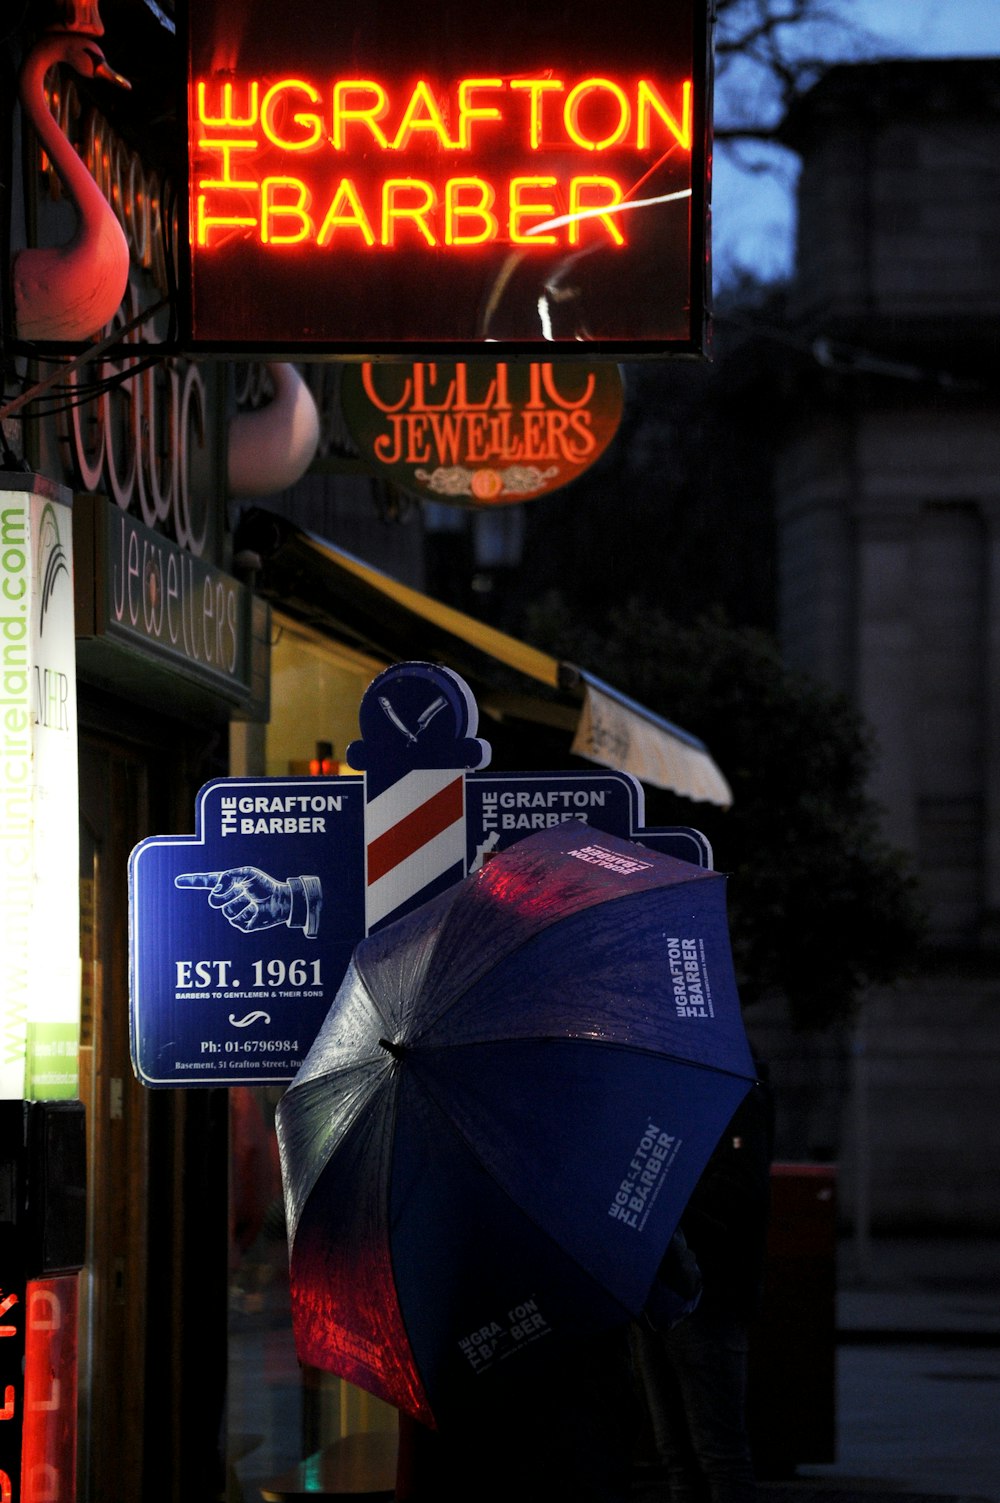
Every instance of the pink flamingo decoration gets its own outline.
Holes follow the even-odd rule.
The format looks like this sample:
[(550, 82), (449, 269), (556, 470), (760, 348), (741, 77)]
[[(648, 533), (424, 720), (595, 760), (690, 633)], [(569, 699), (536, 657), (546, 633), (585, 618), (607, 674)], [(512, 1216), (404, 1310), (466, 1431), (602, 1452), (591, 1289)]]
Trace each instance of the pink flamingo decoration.
[(18, 84), (22, 106), (79, 216), (74, 236), (63, 246), (22, 249), (13, 260), (14, 309), (17, 333), (22, 340), (84, 340), (105, 327), (120, 306), (128, 281), (129, 253), (126, 237), (113, 211), (81, 159), (55, 121), (45, 97), (44, 83), (47, 70), (62, 62), (83, 77), (103, 78), (129, 89), (129, 83), (111, 68), (93, 37), (104, 31), (93, 4), (76, 29), (47, 30), (34, 44), (24, 62)]
[(228, 482), (230, 495), (243, 498), (275, 494), (294, 484), (305, 472), (317, 452), (320, 429), (317, 407), (309, 387), (293, 365), (282, 362), (270, 362), (266, 364), (274, 387), (274, 397), (265, 407), (236, 414), (230, 425), (228, 443)]

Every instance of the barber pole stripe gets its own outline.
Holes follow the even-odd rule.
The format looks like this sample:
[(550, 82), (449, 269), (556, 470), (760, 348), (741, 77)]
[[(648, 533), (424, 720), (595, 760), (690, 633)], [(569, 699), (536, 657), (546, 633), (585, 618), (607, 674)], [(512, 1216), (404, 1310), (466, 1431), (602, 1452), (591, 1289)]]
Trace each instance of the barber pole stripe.
[(465, 876), (467, 835), (465, 821), (464, 774), (451, 769), (413, 771), (367, 803), (365, 817), (366, 853), (366, 932), (414, 907)]

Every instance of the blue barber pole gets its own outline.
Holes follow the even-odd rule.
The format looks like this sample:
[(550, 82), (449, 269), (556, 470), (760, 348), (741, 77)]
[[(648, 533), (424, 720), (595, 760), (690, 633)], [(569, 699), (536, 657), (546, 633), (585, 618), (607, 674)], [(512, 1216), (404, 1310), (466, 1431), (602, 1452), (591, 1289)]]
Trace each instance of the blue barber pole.
[(375, 679), (364, 696), (359, 715), (362, 738), (348, 746), (349, 764), (365, 771), (366, 933), (432, 898), (467, 875), (465, 772), (489, 763), (490, 746), (475, 736), (479, 710), (466, 683), (449, 669), (422, 663), (406, 663), (389, 668)]

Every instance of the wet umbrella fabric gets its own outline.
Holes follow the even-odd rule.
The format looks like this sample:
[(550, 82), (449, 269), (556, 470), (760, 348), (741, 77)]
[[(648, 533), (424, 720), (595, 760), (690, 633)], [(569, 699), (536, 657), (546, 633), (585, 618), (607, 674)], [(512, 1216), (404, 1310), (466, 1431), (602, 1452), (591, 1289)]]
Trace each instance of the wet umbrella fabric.
[(528, 837), (439, 898), (360, 943), (330, 1013), (277, 1113), (290, 1246), (293, 1322), (300, 1359), (341, 1376), (429, 1424), (442, 1421), (540, 1344), (615, 1326), (641, 1310), (672, 1232), (714, 1145), (754, 1076), (733, 976), (722, 876), (573, 823)]

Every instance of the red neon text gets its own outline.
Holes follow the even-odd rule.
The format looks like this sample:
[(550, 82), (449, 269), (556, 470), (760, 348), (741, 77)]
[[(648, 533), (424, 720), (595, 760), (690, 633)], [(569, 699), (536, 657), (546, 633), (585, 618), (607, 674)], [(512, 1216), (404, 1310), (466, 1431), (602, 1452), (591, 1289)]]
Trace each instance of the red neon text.
[(574, 176), (564, 186), (569, 206), (560, 209), (555, 176), (512, 177), (504, 186), (502, 205), (492, 184), (481, 178), (450, 178), (438, 186), (423, 177), (387, 178), (368, 202), (352, 178), (340, 179), (329, 202), (316, 204), (306, 181), (294, 176), (266, 177), (259, 186), (256, 212), (248, 214), (214, 213), (215, 202), (206, 191), (196, 197), (195, 236), (198, 246), (207, 246), (213, 231), (242, 226), (254, 228), (262, 244), (285, 246), (309, 242), (325, 248), (337, 242), (390, 247), (402, 242), (452, 246), (475, 245), (501, 238), (515, 245), (556, 245), (559, 237), (549, 224), (560, 218), (560, 230), (569, 246), (579, 245), (583, 235), (597, 225), (612, 244), (623, 245), (626, 240), (613, 211), (625, 202), (622, 186), (609, 176)]
[[(379, 391), (379, 369), (367, 361), (362, 366), (362, 383), (365, 394), (376, 408), (387, 414), (405, 411), (412, 413), (449, 412), (509, 412), (512, 406), (509, 390), (509, 369), (505, 363), (499, 363), (480, 400), (474, 400), (469, 390), (469, 373), (467, 364), (461, 361), (454, 366), (454, 373), (441, 390), (438, 379), (438, 365), (434, 362), (414, 363), (412, 377), (406, 377), (401, 394), (395, 401), (386, 400)], [(575, 396), (564, 395), (559, 389), (557, 371), (551, 362), (532, 363), (527, 369), (529, 388), (524, 410), (543, 411), (549, 402), (558, 408), (571, 411), (588, 407), (594, 395), (595, 375), (589, 372), (583, 392)]]
[(568, 394), (560, 390), (558, 374), (551, 363), (532, 364), (527, 371), (527, 392), (517, 401), (512, 399), (509, 366), (499, 362), (484, 381), (484, 367), (479, 367), (472, 379), (479, 391), (473, 396), (468, 365), (463, 362), (440, 369), (435, 362), (417, 362), (399, 390), (397, 381), (389, 380), (396, 394), (391, 399), (384, 394), (384, 373), (370, 362), (361, 366), (362, 390), (384, 419), (372, 442), (372, 453), (383, 465), (434, 465), (443, 466), (554, 462), (581, 466), (597, 451), (591, 408), (596, 382), (593, 372), (588, 373), (582, 392)]
[[(309, 79), (195, 81), (192, 100), (192, 235), (198, 248), (221, 244), (236, 235), (270, 246), (385, 247), (408, 245), (471, 247), (497, 241), (514, 245), (578, 245), (595, 237), (612, 246), (625, 245), (628, 200), (659, 161), (692, 151), (693, 109), (690, 79), (666, 88), (645, 77), (626, 83), (597, 75), (582, 78), (469, 76), (441, 92), (423, 77), (399, 93), (372, 78), (335, 79), (321, 87)], [(461, 170), (435, 172), (430, 160), (475, 155)], [(382, 176), (374, 164), (384, 152), (388, 169)], [(565, 170), (575, 157), (586, 171)], [(595, 170), (603, 154), (611, 171)]]
[(528, 143), (531, 149), (572, 144), (586, 151), (601, 151), (627, 143), (645, 151), (655, 138), (690, 152), (692, 143), (692, 83), (688, 79), (676, 86), (673, 106), (655, 81), (641, 78), (629, 87), (608, 78), (588, 77), (574, 83), (553, 77), (501, 79), (493, 76), (461, 79), (454, 88), (454, 100), (440, 96), (428, 80), (418, 79), (404, 98), (393, 101), (385, 85), (370, 79), (333, 80), (325, 97), (317, 85), (299, 78), (281, 79), (262, 92), (262, 82), (250, 79), (245, 84), (196, 82), (194, 117), (201, 133), (258, 130), (273, 145), (288, 151), (363, 148), (373, 141), (383, 150), (404, 151), (419, 134), (446, 150), (462, 152), (480, 144), (479, 134), (506, 125), (508, 137)]

